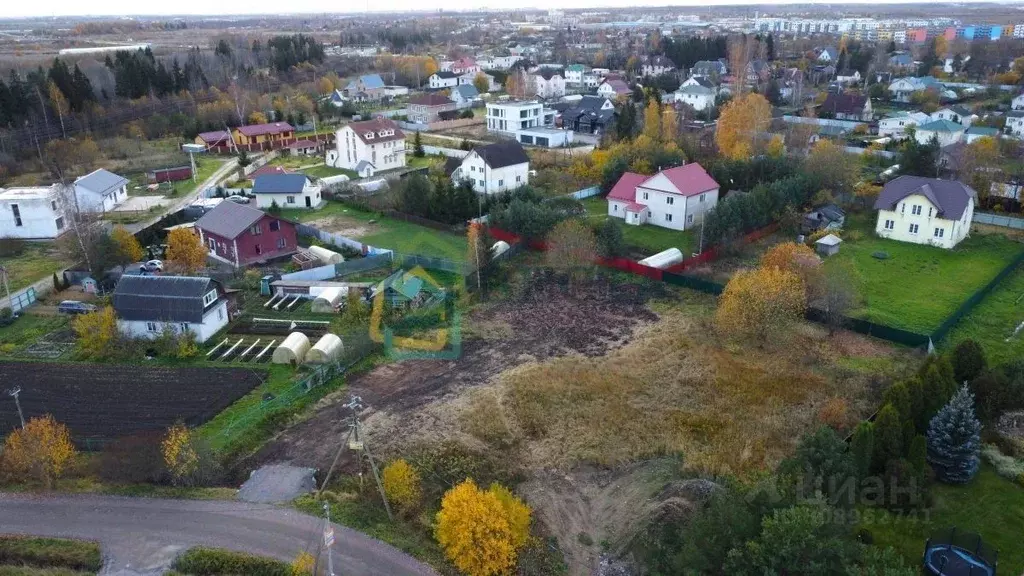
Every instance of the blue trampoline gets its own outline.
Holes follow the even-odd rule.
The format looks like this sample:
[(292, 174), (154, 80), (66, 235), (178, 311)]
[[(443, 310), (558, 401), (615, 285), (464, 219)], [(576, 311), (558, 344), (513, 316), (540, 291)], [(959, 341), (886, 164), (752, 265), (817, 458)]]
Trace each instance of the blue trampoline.
[(949, 530), (934, 534), (926, 543), (923, 560), (923, 566), (926, 574), (937, 576), (995, 576), (997, 564), (997, 552), (984, 544), (979, 534), (960, 532), (954, 527)]

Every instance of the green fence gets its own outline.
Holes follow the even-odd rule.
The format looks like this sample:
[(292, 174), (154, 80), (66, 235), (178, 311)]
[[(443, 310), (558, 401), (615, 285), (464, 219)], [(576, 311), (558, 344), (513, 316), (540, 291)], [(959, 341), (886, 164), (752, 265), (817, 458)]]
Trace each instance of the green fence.
[(698, 291), (719, 296), (724, 290), (724, 285), (697, 277), (667, 272), (662, 272), (662, 280), (667, 283)]
[(1007, 266), (1002, 270), (987, 284), (978, 290), (960, 305), (931, 335), (932, 342), (936, 344), (944, 339), (958, 322), (969, 313), (990, 293), (1004, 280), (1016, 270), (1024, 260), (1024, 252), (1022, 252)]

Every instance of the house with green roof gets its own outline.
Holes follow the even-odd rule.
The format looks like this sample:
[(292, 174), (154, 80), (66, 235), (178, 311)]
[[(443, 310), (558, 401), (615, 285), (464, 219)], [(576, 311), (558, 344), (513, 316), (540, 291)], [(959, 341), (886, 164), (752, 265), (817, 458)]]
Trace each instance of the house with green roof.
[(960, 142), (964, 137), (966, 130), (963, 125), (947, 120), (936, 120), (919, 125), (916, 130), (915, 135), (916, 140), (922, 144), (928, 144), (933, 138), (937, 138), (940, 147), (948, 146)]
[(1000, 133), (998, 128), (982, 126), (973, 126), (968, 128), (965, 134), (965, 143), (969, 144), (974, 141), (984, 137), (999, 138)]

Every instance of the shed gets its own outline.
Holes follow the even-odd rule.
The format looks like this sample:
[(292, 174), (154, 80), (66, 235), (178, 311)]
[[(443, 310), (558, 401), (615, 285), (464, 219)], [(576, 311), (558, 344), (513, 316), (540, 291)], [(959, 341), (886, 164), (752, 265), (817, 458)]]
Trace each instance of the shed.
[(312, 312), (319, 313), (334, 313), (339, 305), (342, 303), (347, 293), (347, 289), (340, 287), (329, 287), (320, 292), (313, 301), (311, 307)]
[(87, 277), (82, 280), (81, 284), (83, 289), (83, 292), (93, 294), (98, 294), (98, 283), (93, 277)]
[(291, 364), (296, 365), (302, 362), (310, 348), (309, 338), (304, 334), (300, 332), (293, 332), (273, 351), (272, 362), (278, 364)]
[(328, 333), (323, 335), (307, 353), (305, 359), (307, 363), (323, 364), (334, 361), (339, 358), (343, 350), (343, 344), (340, 337), (332, 333)]
[(843, 240), (834, 234), (828, 234), (815, 242), (815, 249), (818, 254), (824, 257), (827, 257), (839, 253), (839, 246)]
[(344, 262), (342, 255), (334, 251), (318, 246), (310, 246), (308, 252), (320, 260), (324, 265), (333, 264), (339, 264)]

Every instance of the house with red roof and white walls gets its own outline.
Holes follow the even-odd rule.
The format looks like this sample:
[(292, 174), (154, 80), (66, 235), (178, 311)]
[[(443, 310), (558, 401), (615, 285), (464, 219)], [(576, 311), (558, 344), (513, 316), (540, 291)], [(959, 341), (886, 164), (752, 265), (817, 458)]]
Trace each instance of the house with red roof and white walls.
[(698, 163), (692, 163), (661, 171), (651, 177), (626, 171), (607, 196), (609, 216), (621, 218), (629, 225), (647, 224), (682, 231), (701, 223), (706, 212), (716, 205), (719, 197), (720, 186)]

